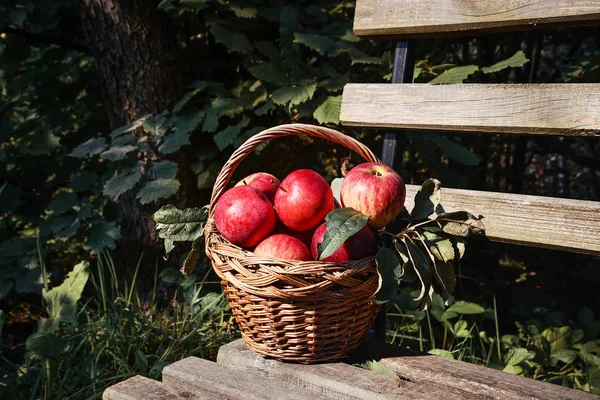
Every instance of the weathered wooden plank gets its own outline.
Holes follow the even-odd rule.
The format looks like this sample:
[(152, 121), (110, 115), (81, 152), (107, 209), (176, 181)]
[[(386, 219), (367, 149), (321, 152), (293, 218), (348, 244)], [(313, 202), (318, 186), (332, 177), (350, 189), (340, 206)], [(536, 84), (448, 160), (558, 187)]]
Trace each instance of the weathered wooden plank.
[(211, 399), (234, 400), (283, 400), (287, 399), (300, 400), (314, 400), (319, 398), (328, 399), (324, 395), (319, 397), (312, 393), (290, 385), (257, 372), (251, 373), (195, 357), (189, 357), (165, 367), (162, 374), (162, 380), (164, 384), (179, 391), (184, 391), (206, 396)]
[(475, 33), (524, 29), (531, 29), (542, 26), (567, 26), (595, 24), (600, 20), (600, 0), (466, 0), (458, 1), (436, 0), (357, 0), (354, 22), (354, 33), (359, 36), (389, 37), (393, 36), (410, 37), (425, 37), (451, 33)]
[(363, 369), (355, 366), (342, 363), (333, 363), (308, 365), (284, 363), (273, 360), (264, 359), (248, 348), (241, 339), (220, 347), (217, 359), (218, 363), (255, 372), (259, 371), (288, 384), (300, 387), (331, 398), (341, 400), (387, 400), (400, 398), (408, 400), (415, 399), (434, 399), (438, 398), (463, 400), (471, 398), (468, 393), (456, 388), (443, 389), (436, 387), (398, 380)]
[[(446, 212), (464, 210), (476, 215), (482, 215), (486, 231), (486, 237), (493, 241), (564, 250), (585, 254), (600, 255), (600, 202), (526, 195), (442, 188), (442, 204)], [(414, 197), (420, 186), (415, 185), (407, 185), (406, 209), (411, 210), (414, 206)]]
[(347, 84), (344, 88), (340, 119), (343, 124), (352, 126), (387, 127), (414, 129), (459, 131), (508, 133), (512, 134), (589, 136), (600, 135), (600, 84), (467, 84), (445, 85), (413, 84), (394, 85), (388, 84)]
[(421, 383), (445, 389), (458, 388), (468, 393), (468, 398), (514, 400), (534, 399), (547, 400), (579, 400), (598, 399), (598, 396), (589, 393), (535, 380), (464, 362), (411, 351), (380, 342), (368, 341), (357, 351), (370, 359), (375, 359), (389, 366), (398, 373), (416, 383)]
[(135, 376), (110, 387), (104, 391), (102, 398), (104, 400), (195, 400), (209, 400), (213, 398), (199, 394), (195, 394), (185, 391), (180, 392), (166, 386), (162, 383), (151, 379), (140, 376)]

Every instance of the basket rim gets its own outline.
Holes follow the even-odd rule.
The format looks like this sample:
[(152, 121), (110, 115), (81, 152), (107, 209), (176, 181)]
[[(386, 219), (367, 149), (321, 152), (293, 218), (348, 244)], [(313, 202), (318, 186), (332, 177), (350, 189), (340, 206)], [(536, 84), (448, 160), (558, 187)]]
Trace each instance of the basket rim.
[(380, 163), (379, 159), (372, 150), (356, 139), (352, 137), (334, 129), (316, 125), (297, 123), (290, 124), (282, 124), (264, 130), (254, 135), (248, 139), (233, 152), (221, 169), (215, 181), (209, 205), (208, 216), (211, 217), (214, 215), (214, 209), (218, 200), (227, 189), (227, 186), (238, 165), (260, 145), (279, 137), (300, 136), (308, 136), (320, 138), (343, 146), (355, 152), (368, 162), (373, 162)]

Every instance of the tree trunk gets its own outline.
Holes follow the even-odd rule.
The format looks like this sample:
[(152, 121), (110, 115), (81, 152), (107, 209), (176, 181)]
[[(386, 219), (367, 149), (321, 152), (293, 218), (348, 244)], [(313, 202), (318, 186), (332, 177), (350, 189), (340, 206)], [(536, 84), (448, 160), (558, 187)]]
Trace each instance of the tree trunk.
[[(84, 30), (97, 68), (110, 123), (112, 130), (124, 125), (145, 114), (156, 114), (172, 106), (183, 94), (190, 78), (190, 71), (178, 48), (176, 36), (165, 13), (157, 8), (158, 2), (153, 0), (78, 0), (78, 8)], [(144, 253), (144, 265), (153, 272), (156, 259), (163, 253), (161, 240), (157, 237), (152, 215), (159, 205), (142, 206), (135, 197), (135, 190), (123, 194), (119, 201), (121, 212), (120, 223), (122, 238), (115, 253), (115, 261), (127, 272), (131, 272), (136, 266), (140, 256)], [(195, 178), (188, 167), (190, 152), (181, 151), (174, 157), (179, 164), (180, 193), (177, 199), (167, 199), (181, 206), (194, 190), (196, 186)], [(144, 133), (140, 131), (132, 133), (137, 136)]]

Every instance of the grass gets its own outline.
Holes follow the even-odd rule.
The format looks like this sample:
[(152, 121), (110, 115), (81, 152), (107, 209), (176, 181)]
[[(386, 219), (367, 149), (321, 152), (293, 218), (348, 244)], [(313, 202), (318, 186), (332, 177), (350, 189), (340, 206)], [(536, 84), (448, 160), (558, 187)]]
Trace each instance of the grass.
[[(185, 278), (178, 270), (168, 269), (161, 272), (155, 267), (153, 290), (146, 294), (139, 293), (135, 284), (137, 272), (131, 282), (121, 282), (111, 257), (103, 254), (91, 268), (87, 284), (89, 295), (72, 299), (73, 318), (65, 318), (54, 332), (41, 327), (27, 341), (27, 351), (22, 361), (14, 362), (0, 343), (0, 399), (99, 399), (105, 388), (134, 375), (142, 375), (158, 380), (165, 365), (189, 356), (215, 359), (219, 347), (239, 337), (223, 295), (208, 289), (218, 283), (194, 277)], [(506, 371), (512, 373), (600, 394), (600, 323), (591, 309), (583, 308), (576, 317), (545, 309), (535, 309), (529, 319), (515, 325), (516, 333), (506, 333), (506, 325), (500, 326), (495, 296), (488, 309), (477, 303), (459, 301), (447, 308), (436, 294), (428, 311), (416, 310), (410, 299), (416, 294), (407, 289), (400, 292), (394, 302), (388, 304), (387, 341), (393, 344)], [(50, 318), (52, 304), (44, 304)], [(0, 333), (4, 317), (0, 313)]]
[(233, 340), (238, 336), (223, 295), (208, 291), (206, 278), (199, 281), (195, 279), (180, 279), (170, 284), (161, 283), (155, 271), (154, 288), (147, 297), (140, 295), (135, 289), (135, 279), (129, 284), (120, 283), (112, 259), (108, 256), (100, 257), (88, 279), (94, 295), (81, 299), (76, 314), (76, 323), (64, 323), (54, 335), (33, 335), (36, 340), (28, 339), (28, 351), (23, 362), (19, 365), (10, 362), (0, 348), (0, 399), (98, 399), (106, 387), (135, 375), (142, 375), (159, 380), (163, 367), (184, 357), (192, 356), (214, 359), (220, 346)]
[(499, 314), (495, 297), (490, 308), (485, 308), (478, 304), (460, 301), (446, 309), (440, 296), (434, 294), (434, 301), (428, 310), (422, 311), (406, 306), (417, 293), (407, 290), (400, 293), (395, 304), (388, 304), (386, 340), (392, 344), (505, 371), (514, 374), (594, 393), (600, 395), (600, 323), (590, 308), (584, 308), (575, 316), (540, 308), (533, 310), (531, 317), (522, 323), (515, 321), (515, 333), (500, 334)]

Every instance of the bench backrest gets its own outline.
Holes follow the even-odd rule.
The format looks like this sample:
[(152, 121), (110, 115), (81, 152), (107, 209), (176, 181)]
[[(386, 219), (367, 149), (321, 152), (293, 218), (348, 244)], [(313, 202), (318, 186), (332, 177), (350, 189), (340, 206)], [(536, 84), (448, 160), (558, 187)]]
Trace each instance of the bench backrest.
[[(582, 136), (600, 136), (600, 84), (468, 84), (438, 85), (403, 83), (399, 84), (347, 84), (344, 89), (340, 119), (342, 124), (352, 126), (400, 128), (427, 130), (444, 130), (466, 132), (491, 132), (505, 134)], [(391, 37), (400, 40), (416, 37), (444, 36), (504, 30), (531, 29), (540, 26), (569, 26), (587, 24), (600, 24), (600, 0), (357, 0), (353, 31), (360, 37)], [(514, 194), (451, 189), (444, 188), (443, 201), (446, 211), (464, 210), (483, 215), (487, 238), (495, 241), (566, 250), (580, 253), (600, 255), (600, 202)], [(419, 187), (408, 186), (407, 209), (412, 207), (411, 201)]]

